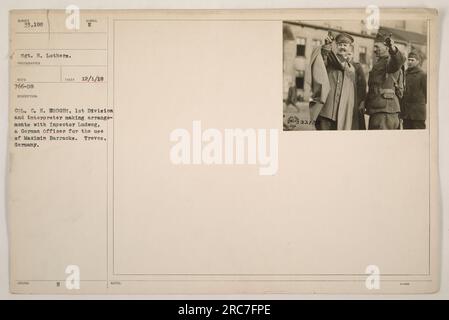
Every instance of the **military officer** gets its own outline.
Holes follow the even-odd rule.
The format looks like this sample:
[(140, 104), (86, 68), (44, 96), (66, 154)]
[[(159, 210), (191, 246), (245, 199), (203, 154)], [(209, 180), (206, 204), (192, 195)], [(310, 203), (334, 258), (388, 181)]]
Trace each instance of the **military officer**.
[(400, 123), (399, 117), (400, 107), (398, 89), (401, 85), (402, 68), (405, 61), (405, 57), (398, 49), (391, 38), (379, 32), (375, 38), (374, 49), (374, 54), (376, 58), (372, 69), (369, 74), (368, 87), (368, 93), (365, 104), (367, 114), (370, 116), (368, 129), (399, 129)]
[(425, 72), (420, 67), (423, 61), (423, 56), (418, 50), (412, 50), (409, 54), (407, 63), (408, 67), (406, 71), (406, 84), (403, 101), (402, 102), (402, 109), (403, 129), (425, 129), (426, 111), (427, 77)]
[[(351, 46), (354, 41), (353, 37), (346, 33), (339, 33), (335, 38), (330, 33), (325, 41), (325, 45), (322, 48), (322, 53), (329, 81), (330, 89), (328, 96), (317, 118), (316, 127), (319, 130), (350, 130), (352, 123), (352, 117), (355, 100), (355, 73), (354, 68), (347, 60), (347, 53), (351, 50)], [(336, 48), (335, 53), (332, 48), (332, 44), (335, 40)]]

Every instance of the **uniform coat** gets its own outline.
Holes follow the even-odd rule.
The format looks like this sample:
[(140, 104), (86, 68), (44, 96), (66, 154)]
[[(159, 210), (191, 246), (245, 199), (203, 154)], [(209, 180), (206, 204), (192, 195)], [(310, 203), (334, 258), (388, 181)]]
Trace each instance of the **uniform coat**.
[(423, 121), (426, 120), (426, 106), (427, 84), (427, 77), (424, 71), (419, 67), (411, 67), (406, 70), (406, 86), (402, 103), (402, 110), (401, 114), (403, 119), (412, 120), (419, 120)]
[(369, 74), (368, 87), (369, 87), (365, 105), (366, 105), (367, 113), (370, 115), (381, 112), (386, 113), (398, 113), (401, 111), (399, 100), (395, 93), (395, 83), (398, 79), (401, 71), (401, 68), (406, 60), (404, 55), (396, 48), (389, 51), (390, 55), (385, 57), (378, 58)]
[(355, 101), (355, 68), (345, 60), (341, 59), (331, 50), (329, 51), (323, 50), (322, 52), (325, 58), (324, 61), (326, 66), (326, 70), (329, 81), (329, 92), (325, 101), (324, 105), (320, 111), (319, 116), (336, 122), (336, 126), (337, 130), (351, 130)]

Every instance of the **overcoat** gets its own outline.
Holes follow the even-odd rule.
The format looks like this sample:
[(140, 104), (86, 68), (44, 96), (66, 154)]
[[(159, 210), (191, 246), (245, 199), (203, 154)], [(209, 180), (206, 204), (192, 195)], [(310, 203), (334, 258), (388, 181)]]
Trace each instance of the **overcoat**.
[[(340, 58), (331, 50), (324, 50), (318, 47), (315, 50), (321, 50), (324, 63), (322, 68), (314, 68), (315, 61), (318, 56), (317, 51), (313, 55), (316, 59), (311, 60), (311, 78), (313, 97), (320, 97), (320, 99), (313, 99), (311, 106), (315, 111), (319, 105), (318, 114), (323, 117), (336, 121), (338, 130), (351, 130), (355, 101), (355, 68), (345, 60)], [(322, 90), (317, 90), (314, 88), (313, 84), (316, 83), (315, 79), (325, 77), (326, 73), (327, 87), (328, 91), (324, 99)], [(315, 85), (320, 89), (320, 86)]]
[(378, 112), (391, 113), (400, 113), (400, 104), (395, 87), (399, 78), (402, 67), (405, 61), (405, 56), (396, 48), (392, 50), (389, 50), (389, 56), (381, 57), (375, 62), (372, 69), (369, 74), (368, 87), (368, 94), (365, 102), (367, 113), (371, 115)]
[(406, 83), (404, 95), (402, 102), (402, 107), (401, 114), (403, 119), (416, 120), (426, 120), (426, 110), (427, 78), (426, 73), (419, 67), (413, 67), (406, 70)]

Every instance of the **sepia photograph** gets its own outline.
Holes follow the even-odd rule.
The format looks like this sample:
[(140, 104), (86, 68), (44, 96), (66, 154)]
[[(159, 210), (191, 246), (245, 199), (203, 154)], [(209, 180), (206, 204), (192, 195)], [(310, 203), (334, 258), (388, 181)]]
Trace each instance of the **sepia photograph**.
[[(439, 138), (447, 127), (438, 125), (438, 119), (448, 118), (446, 102), (438, 97), (438, 84), (444, 84), (444, 59), (439, 60), (440, 17), (436, 8), (383, 8), (373, 5), (357, 8), (328, 8), (325, 2), (322, 8), (204, 10), (94, 9), (72, 6), (55, 9), (14, 9), (4, 14), (9, 17), (5, 37), (4, 72), (5, 128), (5, 197), (3, 266), (0, 270), (0, 290), (24, 298), (30, 295), (61, 297), (100, 296), (218, 296), (295, 297), (358, 295), (362, 297), (392, 295), (418, 298), (425, 294), (448, 293), (442, 250), (449, 227), (442, 226), (440, 184), (449, 180), (440, 174), (439, 146), (449, 145)], [(172, 316), (230, 314), (230, 308), (178, 302)], [(262, 316), (272, 311), (265, 304), (235, 311)], [(292, 133), (286, 131), (345, 130), (338, 134)], [(359, 130), (376, 130), (361, 135)]]
[(380, 20), (378, 25), (369, 23), (365, 20), (322, 21), (283, 21), (283, 131), (318, 130), (381, 130), (426, 129), (427, 123), (427, 32), (428, 28), (426, 20)]

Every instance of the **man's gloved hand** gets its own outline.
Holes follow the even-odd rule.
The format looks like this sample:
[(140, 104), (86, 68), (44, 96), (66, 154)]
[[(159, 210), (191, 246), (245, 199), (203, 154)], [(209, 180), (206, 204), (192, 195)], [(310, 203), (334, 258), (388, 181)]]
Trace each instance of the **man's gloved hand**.
[(335, 38), (331, 31), (328, 31), (328, 33), (324, 41), (325, 45), (331, 44), (335, 39)]
[(330, 51), (332, 48), (332, 43), (335, 39), (335, 38), (330, 30), (324, 40), (324, 44), (322, 48), (327, 51)]
[(394, 46), (394, 42), (393, 39), (389, 38), (391, 37), (386, 37), (388, 38), (385, 38), (385, 42), (384, 43), (388, 48), (392, 48)]
[(384, 44), (390, 49), (393, 49), (394, 47), (394, 41), (391, 37), (392, 35), (390, 34), (389, 36), (385, 38)]

